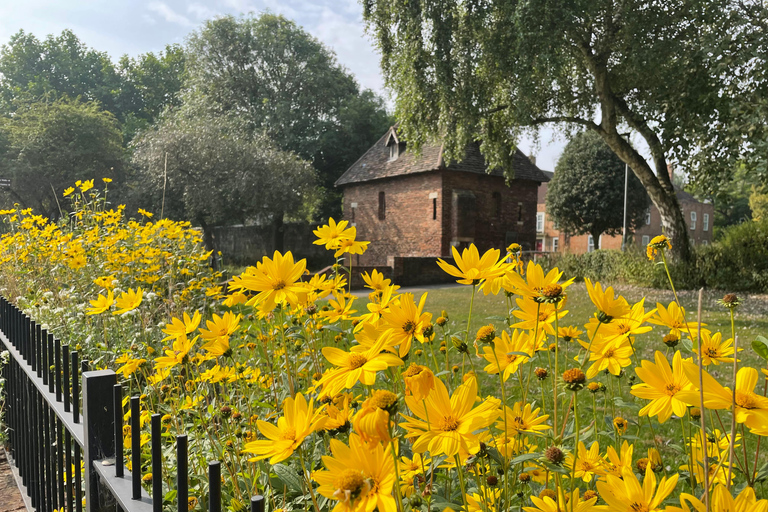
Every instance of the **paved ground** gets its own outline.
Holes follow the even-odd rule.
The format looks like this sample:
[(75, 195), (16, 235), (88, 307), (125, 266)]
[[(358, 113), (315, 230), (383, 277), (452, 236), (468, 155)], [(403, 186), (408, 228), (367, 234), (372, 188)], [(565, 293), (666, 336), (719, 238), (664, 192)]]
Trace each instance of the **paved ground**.
[(26, 512), (26, 507), (21, 494), (18, 488), (5, 452), (1, 447), (0, 449), (0, 512)]

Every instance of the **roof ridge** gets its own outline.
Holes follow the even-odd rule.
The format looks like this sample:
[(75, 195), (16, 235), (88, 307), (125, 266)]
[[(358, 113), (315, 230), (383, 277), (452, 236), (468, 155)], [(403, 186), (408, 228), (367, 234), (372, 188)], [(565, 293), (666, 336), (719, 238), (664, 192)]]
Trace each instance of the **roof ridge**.
[(387, 137), (394, 126), (391, 126), (376, 142), (351, 165), (348, 168), (334, 183), (334, 186), (337, 186), (345, 176), (351, 172), (360, 161), (364, 159), (367, 155), (375, 149), (378, 143)]

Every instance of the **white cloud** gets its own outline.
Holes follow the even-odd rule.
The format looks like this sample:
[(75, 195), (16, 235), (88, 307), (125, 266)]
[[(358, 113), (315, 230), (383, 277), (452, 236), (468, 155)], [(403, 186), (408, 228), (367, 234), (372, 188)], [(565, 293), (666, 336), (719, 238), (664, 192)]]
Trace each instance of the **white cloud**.
[(194, 23), (188, 18), (182, 14), (178, 13), (166, 4), (162, 2), (152, 2), (146, 7), (151, 11), (159, 15), (168, 22), (184, 26), (194, 26)]
[(187, 8), (187, 12), (193, 15), (199, 20), (206, 20), (214, 17), (217, 13), (217, 12), (202, 4), (198, 3), (192, 3)]

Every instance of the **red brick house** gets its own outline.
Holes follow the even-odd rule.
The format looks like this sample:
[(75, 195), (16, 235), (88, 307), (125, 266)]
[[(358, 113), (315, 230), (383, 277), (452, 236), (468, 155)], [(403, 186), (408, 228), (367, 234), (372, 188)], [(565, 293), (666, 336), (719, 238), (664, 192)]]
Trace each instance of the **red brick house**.
[(393, 266), (396, 257), (415, 258), (451, 257), (451, 246), (462, 248), (474, 243), (481, 252), (491, 248), (503, 249), (512, 242), (520, 243), (524, 249), (534, 249), (537, 194), (539, 184), (549, 179), (524, 155), (517, 150), (513, 162), (515, 177), (508, 186), (501, 170), (486, 173), (487, 165), (476, 143), (468, 146), (463, 160), (446, 165), (441, 145), (424, 145), (418, 155), (410, 151), (393, 127), (337, 180), (336, 186), (343, 189), (343, 218), (357, 227), (358, 239), (371, 241), (366, 253), (352, 261), (357, 266)]
[[(567, 252), (579, 254), (599, 249), (621, 249), (622, 243), (621, 235), (615, 236), (602, 235), (596, 243), (590, 235), (571, 235), (557, 228), (546, 212), (546, 196), (548, 184), (543, 181), (538, 190), (536, 241), (535, 250), (546, 252)], [(712, 242), (714, 215), (714, 208), (712, 204), (698, 201), (690, 194), (676, 187), (676, 195), (689, 228), (689, 237), (693, 245), (706, 245)], [(661, 217), (657, 208), (652, 203), (646, 214), (644, 223), (633, 233), (628, 233), (627, 238), (628, 245), (633, 244), (643, 251), (652, 238), (662, 233)], [(547, 171), (542, 171), (550, 180), (554, 173)]]

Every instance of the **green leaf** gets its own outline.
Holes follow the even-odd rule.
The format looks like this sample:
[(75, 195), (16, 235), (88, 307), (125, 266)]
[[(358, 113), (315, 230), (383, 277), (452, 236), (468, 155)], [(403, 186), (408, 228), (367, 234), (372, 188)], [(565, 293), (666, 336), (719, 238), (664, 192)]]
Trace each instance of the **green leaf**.
[(763, 359), (768, 360), (768, 339), (762, 336), (758, 335), (756, 340), (752, 341), (752, 346), (756, 353)]
[(539, 453), (527, 453), (519, 456), (515, 458), (510, 461), (510, 465), (514, 465), (519, 464), (526, 461), (538, 459), (542, 455)]
[(302, 492), (302, 486), (301, 481), (293, 469), (283, 464), (276, 464), (272, 466), (272, 468), (282, 482), (290, 489), (297, 492)]

